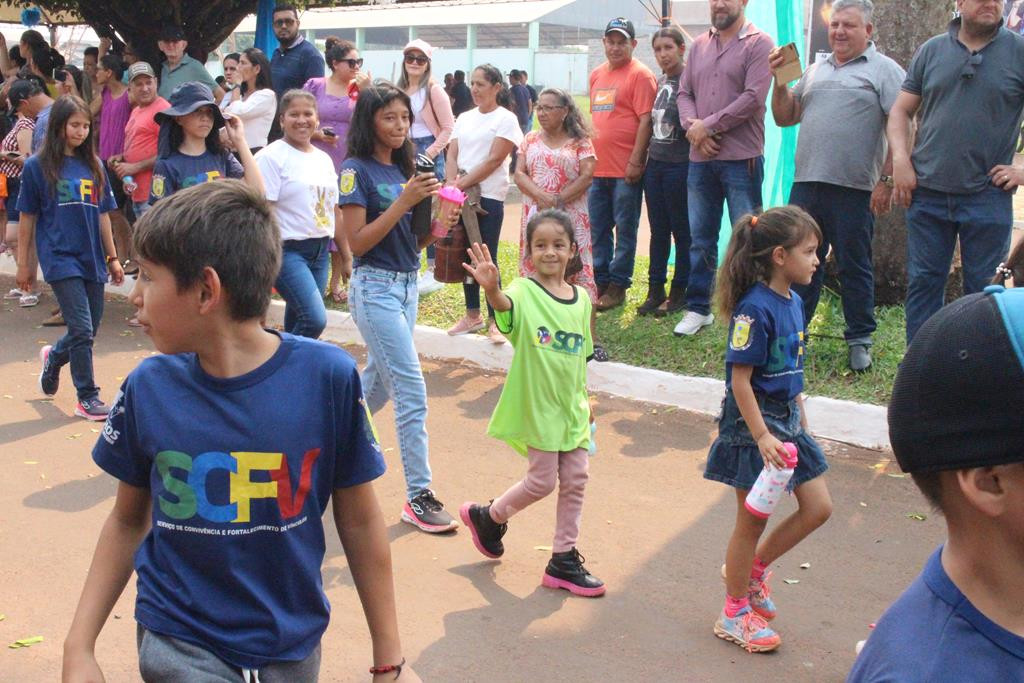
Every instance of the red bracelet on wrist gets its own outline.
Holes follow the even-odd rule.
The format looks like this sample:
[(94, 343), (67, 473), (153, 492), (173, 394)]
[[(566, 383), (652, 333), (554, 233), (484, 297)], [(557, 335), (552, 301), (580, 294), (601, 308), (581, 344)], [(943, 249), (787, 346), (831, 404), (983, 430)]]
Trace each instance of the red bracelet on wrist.
[(403, 657), (402, 661), (396, 665), (371, 666), (368, 671), (373, 675), (388, 673), (393, 671), (396, 672), (394, 679), (397, 680), (401, 674), (402, 668), (406, 663), (406, 659)]

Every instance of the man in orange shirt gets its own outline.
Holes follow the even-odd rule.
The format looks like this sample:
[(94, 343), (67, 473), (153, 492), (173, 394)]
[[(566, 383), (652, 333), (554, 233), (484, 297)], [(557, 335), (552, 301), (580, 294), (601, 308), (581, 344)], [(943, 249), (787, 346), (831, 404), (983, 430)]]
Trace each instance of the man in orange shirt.
[(137, 61), (128, 68), (130, 95), (135, 106), (126, 125), (123, 155), (112, 156), (109, 163), (121, 181), (128, 177), (132, 178), (134, 187), (126, 187), (125, 192), (131, 196), (135, 218), (140, 218), (148, 209), (153, 167), (156, 161), (159, 127), (154, 118), (157, 113), (170, 107), (169, 103), (158, 95), (156, 73), (147, 62)]
[(603, 40), (607, 60), (590, 74), (590, 91), (592, 122), (596, 133), (594, 143), (597, 159), (593, 182), (589, 190), (588, 201), (592, 234), (594, 275), (601, 296), (596, 305), (597, 310), (607, 310), (623, 304), (626, 290), (632, 284), (638, 223), (641, 209), (642, 182), (651, 132), (650, 117), (657, 88), (655, 76), (645, 65), (632, 57), (636, 43), (632, 21), (620, 17), (608, 22)]

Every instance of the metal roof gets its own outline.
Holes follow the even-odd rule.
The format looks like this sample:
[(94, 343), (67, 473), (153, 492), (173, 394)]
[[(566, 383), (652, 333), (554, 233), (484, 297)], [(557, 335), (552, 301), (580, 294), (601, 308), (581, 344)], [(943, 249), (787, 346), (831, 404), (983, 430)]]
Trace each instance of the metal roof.
[[(303, 12), (300, 17), (302, 29), (369, 28), (422, 26), (530, 23), (577, 0), (479, 0), (475, 2), (444, 0), (435, 2), (312, 9)], [(252, 14), (235, 29), (239, 32), (255, 32), (256, 18)]]

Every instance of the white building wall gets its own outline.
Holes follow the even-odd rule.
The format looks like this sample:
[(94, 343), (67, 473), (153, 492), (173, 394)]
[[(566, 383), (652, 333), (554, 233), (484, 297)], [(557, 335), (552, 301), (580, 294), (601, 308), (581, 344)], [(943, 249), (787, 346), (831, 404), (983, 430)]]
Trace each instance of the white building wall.
[[(536, 68), (530, 74), (530, 84), (562, 88), (573, 94), (586, 94), (588, 87), (587, 53), (562, 53), (538, 52), (536, 56)], [(506, 74), (513, 69), (529, 69), (529, 49), (479, 49), (473, 50), (472, 63), (477, 65), (487, 63), (493, 64)], [(369, 71), (374, 78), (397, 80), (401, 68), (402, 52), (398, 50), (365, 50), (360, 53), (364, 60), (364, 69)], [(466, 66), (468, 57), (466, 49), (440, 50), (434, 52), (432, 59), (432, 75), (439, 83), (445, 74), (460, 69), (469, 72)]]

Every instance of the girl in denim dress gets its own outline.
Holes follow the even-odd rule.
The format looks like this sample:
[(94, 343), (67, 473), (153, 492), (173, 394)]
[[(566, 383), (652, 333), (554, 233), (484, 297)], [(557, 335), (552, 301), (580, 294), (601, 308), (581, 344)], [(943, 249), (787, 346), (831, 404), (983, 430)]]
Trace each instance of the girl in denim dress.
[[(809, 283), (818, 263), (816, 250), (821, 238), (818, 226), (806, 212), (794, 206), (774, 208), (758, 216), (746, 215), (736, 225), (718, 277), (718, 304), (724, 319), (731, 319), (726, 357), (726, 394), (719, 423), (719, 434), (710, 450), (704, 477), (736, 488), (737, 521), (726, 552), (723, 574), (726, 584), (725, 606), (713, 629), (716, 635), (754, 652), (776, 650), (782, 639), (768, 624), (777, 611), (770, 597), (767, 568), (829, 518), (833, 506), (822, 475), (828, 467), (822, 449), (808, 433), (802, 398), (805, 337), (802, 301), (790, 286)], [(797, 446), (799, 461), (789, 485), (800, 506), (762, 539), (767, 521), (747, 512), (743, 502), (765, 465), (783, 468), (784, 441)]]

